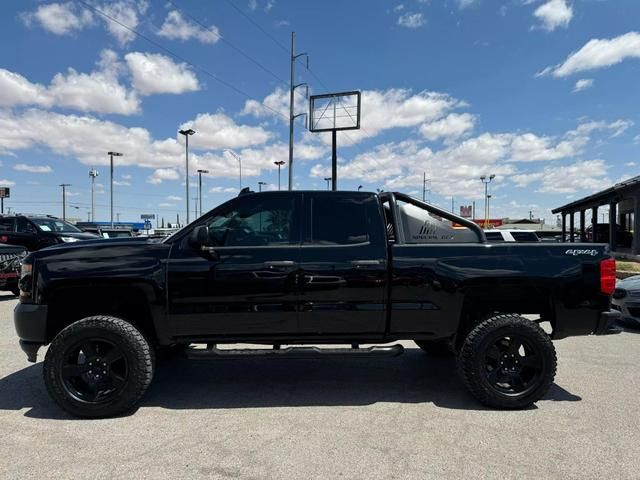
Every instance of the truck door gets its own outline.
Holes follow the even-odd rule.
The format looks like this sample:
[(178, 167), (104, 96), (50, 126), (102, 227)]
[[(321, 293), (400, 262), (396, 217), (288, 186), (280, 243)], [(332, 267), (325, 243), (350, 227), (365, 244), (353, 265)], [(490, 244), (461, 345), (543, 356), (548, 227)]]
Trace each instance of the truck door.
[(301, 249), (300, 295), (301, 307), (299, 325), (302, 334), (334, 334), (353, 333), (373, 335), (382, 335), (385, 330), (385, 292), (387, 264), (386, 251), (386, 239), (381, 208), (376, 196), (370, 193), (348, 192), (313, 192), (304, 194), (304, 231)]
[(173, 245), (169, 259), (168, 276), (169, 320), (176, 336), (198, 336), (231, 335), (262, 336), (296, 333), (298, 325), (297, 271), (299, 267), (299, 221), (300, 195), (282, 192), (237, 197), (194, 224), (206, 226), (208, 252), (190, 245), (188, 236)]

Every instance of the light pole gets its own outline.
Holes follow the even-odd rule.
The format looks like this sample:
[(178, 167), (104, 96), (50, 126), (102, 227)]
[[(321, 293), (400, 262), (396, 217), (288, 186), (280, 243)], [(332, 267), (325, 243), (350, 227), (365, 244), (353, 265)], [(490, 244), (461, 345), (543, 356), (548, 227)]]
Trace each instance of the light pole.
[(359, 191), (364, 187), (361, 185), (359, 185), (357, 189), (357, 191)]
[(179, 130), (179, 133), (185, 136), (185, 164), (186, 176), (185, 174), (186, 182), (185, 180), (186, 188), (186, 224), (190, 223), (189, 222), (189, 172), (188, 151), (188, 137), (196, 133), (193, 129)]
[(285, 164), (285, 162), (281, 160), (279, 161), (274, 161), (274, 164), (278, 166), (278, 189), (280, 192), (281, 186), (281, 166)]
[(91, 179), (91, 209), (90, 216), (91, 214), (90, 220), (91, 222), (95, 222), (95, 208), (94, 197), (95, 179), (98, 175), (98, 174), (97, 170), (93, 169), (89, 170), (89, 175)]
[(239, 163), (239, 180), (240, 190), (242, 190), (242, 169), (241, 156), (237, 154), (232, 150), (230, 149), (225, 150), (225, 151), (232, 155)]
[(113, 179), (114, 169), (113, 156), (123, 156), (123, 154), (115, 151), (111, 151), (107, 153), (110, 157), (110, 217), (111, 227), (114, 227), (113, 204)]
[(330, 190), (331, 188), (330, 181), (331, 183), (332, 177), (325, 177), (324, 179), (327, 183), (327, 190)]
[(62, 189), (62, 198), (63, 216), (63, 220), (66, 220), (66, 187), (71, 186), (71, 184), (63, 184), (65, 183), (58, 185), (63, 188)]
[(199, 176), (199, 195), (198, 193), (199, 200), (199, 204), (200, 216), (202, 216), (202, 174), (208, 174), (209, 172), (208, 170), (200, 169), (198, 169), (197, 172)]
[(480, 179), (484, 185), (485, 189), (485, 212), (484, 210), (485, 215), (484, 228), (487, 228), (488, 224), (489, 215), (488, 208), (488, 184), (495, 178), (495, 174), (492, 174), (487, 177), (486, 175), (481, 175)]
[(264, 185), (267, 185), (268, 183), (263, 181), (259, 181), (258, 184), (259, 188), (259, 192), (263, 191), (262, 190), (262, 186)]
[(488, 194), (487, 197), (487, 215), (490, 219), (490, 200), (492, 197), (492, 195)]

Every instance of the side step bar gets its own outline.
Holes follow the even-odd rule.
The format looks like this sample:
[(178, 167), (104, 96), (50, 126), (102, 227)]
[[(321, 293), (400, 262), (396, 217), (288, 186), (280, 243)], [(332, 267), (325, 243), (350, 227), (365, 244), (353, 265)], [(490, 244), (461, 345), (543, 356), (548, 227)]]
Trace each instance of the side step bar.
[(331, 348), (309, 347), (294, 347), (267, 349), (226, 349), (222, 350), (215, 347), (204, 349), (198, 349), (190, 348), (186, 350), (187, 357), (191, 359), (227, 359), (250, 358), (285, 358), (302, 359), (362, 357), (370, 358), (373, 357), (394, 357), (403, 353), (404, 349), (402, 345), (397, 344), (389, 346), (375, 346), (364, 348)]

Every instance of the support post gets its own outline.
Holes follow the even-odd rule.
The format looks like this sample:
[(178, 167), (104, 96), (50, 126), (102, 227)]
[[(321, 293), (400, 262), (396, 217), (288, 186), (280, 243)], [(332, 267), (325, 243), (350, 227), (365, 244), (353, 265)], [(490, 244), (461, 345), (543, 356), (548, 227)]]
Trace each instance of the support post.
[(580, 242), (584, 242), (586, 241), (586, 237), (585, 216), (585, 210), (580, 210)]
[(337, 149), (336, 145), (337, 137), (337, 131), (332, 129), (332, 177), (331, 181), (332, 183), (332, 191), (337, 191)]
[(562, 242), (565, 242), (566, 240), (566, 214), (563, 210), (563, 212), (561, 212), (562, 233)]
[(635, 256), (640, 254), (640, 196), (636, 196), (634, 199), (634, 203), (633, 212), (634, 216), (633, 221), (633, 229), (632, 252)]
[(611, 202), (609, 209), (609, 243), (611, 251), (616, 251), (617, 245), (617, 227), (616, 229), (617, 224), (616, 220), (617, 216), (617, 202)]
[(594, 243), (598, 242), (597, 241), (597, 228), (598, 223), (597, 219), (598, 211), (598, 207), (596, 206), (592, 208), (592, 217), (591, 221), (592, 225), (592, 236), (591, 241)]
[(296, 56), (295, 55), (295, 32), (292, 32), (291, 37), (290, 67), (290, 104), (289, 127), (289, 154), (288, 177), (288, 190), (291, 191), (293, 183), (293, 147), (294, 125), (294, 69)]
[(575, 241), (574, 236), (574, 216), (575, 218), (574, 212), (572, 212), (568, 215), (570, 215), (569, 220), (569, 240), (572, 244)]

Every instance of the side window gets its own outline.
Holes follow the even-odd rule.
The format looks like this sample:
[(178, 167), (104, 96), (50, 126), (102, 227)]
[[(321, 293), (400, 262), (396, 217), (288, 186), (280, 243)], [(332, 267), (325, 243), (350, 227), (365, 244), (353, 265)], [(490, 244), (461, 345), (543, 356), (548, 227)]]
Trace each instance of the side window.
[(16, 222), (17, 224), (17, 232), (20, 233), (30, 233), (28, 234), (36, 233), (36, 229), (35, 228), (29, 221), (24, 218), (17, 218)]
[(293, 197), (271, 196), (266, 196), (257, 200), (252, 198), (240, 202), (223, 214), (212, 217), (206, 225), (210, 245), (223, 247), (248, 246), (268, 246), (287, 245), (295, 242), (292, 233), (294, 202)]
[(13, 218), (0, 218), (0, 231), (8, 232), (12, 232), (13, 230), (14, 222)]
[(504, 240), (503, 236), (501, 232), (485, 232), (485, 236), (488, 241), (494, 243), (504, 242)]
[(397, 201), (399, 222), (404, 236), (404, 242), (410, 244), (435, 243), (479, 243), (480, 239), (476, 233), (467, 227), (453, 223), (452, 221), (440, 217), (432, 213), (427, 209), (399, 200)]
[(309, 230), (306, 243), (321, 245), (352, 245), (370, 242), (379, 228), (380, 216), (377, 202), (374, 197), (367, 196), (353, 197), (340, 197), (332, 195), (320, 195), (311, 197)]

